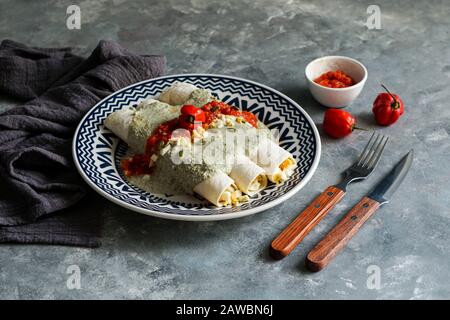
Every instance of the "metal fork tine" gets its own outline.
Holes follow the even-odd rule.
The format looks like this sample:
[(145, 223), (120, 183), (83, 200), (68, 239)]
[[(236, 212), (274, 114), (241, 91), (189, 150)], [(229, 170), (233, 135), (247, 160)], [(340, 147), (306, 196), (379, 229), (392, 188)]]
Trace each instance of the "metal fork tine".
[(365, 160), (367, 151), (369, 150), (369, 146), (370, 146), (372, 141), (374, 140), (374, 135), (375, 137), (376, 132), (374, 131), (371, 137), (356, 162), (357, 165), (360, 165), (363, 160)]
[(368, 153), (364, 161), (361, 165), (364, 167), (367, 167), (367, 165), (372, 157), (373, 157), (375, 151), (381, 141), (381, 140), (383, 137), (383, 135), (379, 134), (377, 134), (376, 138), (368, 152)]
[(374, 155), (373, 159), (370, 160), (370, 162), (368, 162), (368, 168), (372, 169), (373, 168), (376, 166), (386, 146), (389, 139), (388, 137), (383, 137), (383, 139), (379, 146), (378, 147)]
[(356, 161), (344, 172), (345, 178), (339, 183), (335, 186), (345, 191), (348, 184), (354, 181), (367, 179), (366, 178), (374, 171), (375, 167), (380, 159), (389, 139), (389, 138), (375, 131), (374, 130), (371, 137)]
[(376, 152), (377, 149), (381, 143), (383, 136), (384, 135), (378, 134), (376, 139), (372, 145), (370, 151), (369, 149), (369, 154), (366, 158), (362, 166), (367, 168), (370, 161), (374, 156)]

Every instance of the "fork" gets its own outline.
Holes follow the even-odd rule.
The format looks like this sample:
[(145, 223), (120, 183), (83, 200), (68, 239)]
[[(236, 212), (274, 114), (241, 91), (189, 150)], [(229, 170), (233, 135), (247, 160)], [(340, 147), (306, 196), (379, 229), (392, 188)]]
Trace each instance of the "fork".
[(281, 259), (289, 254), (304, 238), (338, 202), (342, 199), (346, 192), (347, 186), (351, 183), (357, 181), (365, 180), (374, 170), (381, 157), (389, 138), (380, 134), (374, 132), (362, 152), (357, 159), (355, 163), (344, 172), (344, 179), (336, 185), (327, 187), (317, 198), (312, 201), (306, 209), (302, 212), (272, 241), (270, 250), (273, 257), (277, 259)]

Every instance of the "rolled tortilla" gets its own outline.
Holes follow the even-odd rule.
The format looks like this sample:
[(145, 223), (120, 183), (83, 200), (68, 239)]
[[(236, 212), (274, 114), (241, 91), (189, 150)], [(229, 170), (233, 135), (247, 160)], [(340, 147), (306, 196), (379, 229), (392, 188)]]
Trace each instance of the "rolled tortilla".
[(151, 99), (141, 102), (136, 108), (130, 107), (114, 112), (105, 119), (105, 126), (127, 143), (133, 150), (139, 153), (144, 153), (147, 139), (160, 124), (178, 117), (180, 113), (180, 106), (172, 106), (156, 100)]
[(128, 136), (129, 128), (134, 116), (136, 109), (132, 107), (127, 107), (125, 108), (114, 112), (105, 119), (105, 126), (109, 129), (115, 134), (123, 140), (128, 143)]
[(144, 153), (147, 139), (160, 124), (166, 121), (171, 120), (179, 116), (181, 107), (185, 103), (200, 106), (214, 99), (209, 90), (204, 89), (200, 89), (191, 84), (176, 82), (172, 86), (161, 93), (158, 100), (150, 98), (142, 101), (136, 108), (132, 107), (128, 107), (115, 112), (108, 116), (105, 122), (105, 126), (112, 131), (123, 140), (135, 151), (139, 153)]
[(194, 158), (194, 151), (189, 147), (185, 149), (183, 145), (176, 145), (167, 144), (157, 158), (154, 175), (160, 177), (164, 177), (165, 181), (170, 181), (187, 194), (198, 194), (216, 206), (221, 206), (236, 205), (249, 200), (248, 196), (244, 195), (236, 186), (234, 180), (216, 164), (210, 164), (203, 162), (197, 162), (198, 159)]
[(188, 104), (193, 105), (199, 108), (208, 103), (214, 100), (215, 98), (212, 94), (210, 90), (206, 89), (199, 88), (199, 89), (193, 91), (189, 96), (189, 98), (182, 104)]
[(267, 178), (264, 169), (259, 166), (247, 157), (241, 156), (236, 159), (230, 174), (231, 177), (235, 182), (238, 188), (244, 193), (250, 196), (254, 195), (264, 189), (267, 185)]
[(176, 82), (168, 88), (162, 91), (158, 99), (162, 102), (172, 105), (181, 105), (185, 103), (189, 98), (192, 92), (198, 89), (197, 87), (189, 83), (180, 82)]
[(279, 184), (287, 180), (292, 175), (293, 171), (296, 166), (296, 162), (291, 153), (281, 147), (270, 139), (262, 138), (259, 142), (258, 146), (255, 151), (251, 155), (251, 159), (256, 162), (259, 166), (263, 168), (269, 180), (277, 184)]
[(236, 187), (232, 178), (227, 175), (222, 171), (218, 171), (216, 174), (198, 184), (194, 188), (194, 192), (200, 195), (209, 201), (213, 204), (219, 207), (231, 205), (236, 205), (243, 201), (242, 193)]

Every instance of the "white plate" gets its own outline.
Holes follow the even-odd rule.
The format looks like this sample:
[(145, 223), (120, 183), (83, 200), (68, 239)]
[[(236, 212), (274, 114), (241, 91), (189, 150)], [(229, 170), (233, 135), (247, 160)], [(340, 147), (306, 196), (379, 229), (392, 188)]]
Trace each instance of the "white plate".
[[(297, 103), (281, 93), (267, 86), (251, 81), (230, 76), (203, 74), (186, 74), (184, 75), (172, 75), (144, 81), (132, 85), (112, 94), (93, 107), (81, 121), (75, 133), (73, 144), (73, 155), (76, 166), (84, 180), (95, 190), (108, 199), (128, 209), (149, 215), (169, 219), (199, 221), (222, 220), (247, 216), (270, 208), (286, 200), (297, 192), (310, 180), (316, 169), (320, 158), (321, 144), (317, 129), (310, 117)], [(298, 165), (292, 177), (281, 186), (271, 185), (248, 203), (235, 207), (218, 208), (191, 196), (177, 196), (148, 193), (132, 185), (124, 178), (120, 165), (120, 160), (127, 152), (128, 146), (103, 125), (106, 117), (113, 112), (130, 105), (137, 104), (145, 98), (156, 96), (175, 81), (188, 82), (202, 88), (210, 89), (218, 98), (227, 103), (252, 112), (271, 129), (278, 129), (280, 133), (280, 145), (292, 153)]]

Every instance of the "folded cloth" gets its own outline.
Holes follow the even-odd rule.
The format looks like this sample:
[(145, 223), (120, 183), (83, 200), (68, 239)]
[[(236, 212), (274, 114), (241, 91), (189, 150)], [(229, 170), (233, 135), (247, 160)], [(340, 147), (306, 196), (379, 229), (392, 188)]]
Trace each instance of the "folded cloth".
[(135, 55), (114, 42), (102, 40), (87, 59), (73, 55), (69, 48), (51, 49), (30, 47), (5, 39), (0, 45), (0, 93), (25, 100), (25, 103), (0, 114), (0, 242), (39, 243), (71, 245), (93, 247), (100, 245), (100, 221), (97, 210), (89, 210), (93, 202), (98, 202), (93, 194), (73, 208), (69, 208), (78, 202), (86, 195), (88, 188), (82, 181), (73, 164), (71, 152), (71, 145), (75, 128), (85, 113), (100, 100), (117, 90), (136, 82), (162, 75), (166, 66), (164, 56)]

